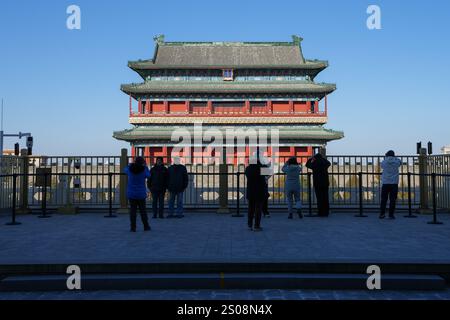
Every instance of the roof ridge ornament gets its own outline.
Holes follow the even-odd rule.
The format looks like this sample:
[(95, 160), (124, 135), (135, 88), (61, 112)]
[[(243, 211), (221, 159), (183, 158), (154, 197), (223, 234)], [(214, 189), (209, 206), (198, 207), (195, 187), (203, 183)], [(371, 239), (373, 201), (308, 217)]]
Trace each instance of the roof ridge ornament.
[(303, 38), (297, 35), (292, 35), (293, 43), (295, 45), (300, 45), (301, 41), (303, 41)]
[(164, 38), (165, 38), (164, 34), (161, 34), (154, 36), (153, 40), (159, 45), (164, 44)]

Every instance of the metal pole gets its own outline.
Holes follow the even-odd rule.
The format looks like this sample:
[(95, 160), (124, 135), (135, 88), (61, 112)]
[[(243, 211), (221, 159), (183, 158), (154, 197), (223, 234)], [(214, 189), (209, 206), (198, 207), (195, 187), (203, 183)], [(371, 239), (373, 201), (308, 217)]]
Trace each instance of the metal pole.
[(237, 176), (237, 181), (236, 188), (237, 186), (236, 197), (237, 204), (236, 207), (236, 213), (231, 217), (243, 217), (243, 216), (240, 212), (240, 174), (241, 174), (238, 170), (236, 174)]
[(308, 215), (304, 215), (307, 217), (314, 217), (314, 215), (312, 213), (312, 193), (311, 172), (309, 172), (307, 173), (308, 187)]
[(432, 173), (431, 175), (432, 179), (432, 183), (433, 209), (433, 221), (427, 223), (430, 224), (434, 224), (439, 225), (443, 224), (443, 223), (437, 220), (437, 208), (436, 189), (436, 173)]
[(3, 155), (3, 146), (4, 134), (3, 130), (0, 130), (0, 159)]
[(4, 137), (3, 124), (3, 113), (4, 101), (2, 97), (1, 104), (1, 119), (0, 136), (0, 159), (3, 155), (3, 141)]
[(408, 186), (407, 184), (408, 192), (408, 215), (403, 216), (406, 218), (417, 218), (417, 216), (412, 214), (412, 208), (411, 191), (411, 172), (408, 172), (407, 175), (407, 180)]
[(363, 194), (362, 177), (362, 172), (358, 172), (358, 177), (359, 195), (359, 214), (354, 216), (357, 217), (361, 217), (359, 218), (368, 217), (368, 216), (363, 214)]
[(114, 218), (118, 216), (114, 215), (113, 216), (112, 209), (112, 177), (113, 173), (112, 172), (108, 172), (108, 194), (109, 210), (109, 214), (103, 217), (108, 218)]
[(44, 187), (42, 194), (43, 194), (42, 203), (42, 214), (37, 218), (49, 218), (52, 216), (48, 215), (47, 214), (47, 190), (48, 174), (46, 171), (44, 174)]
[(17, 195), (16, 197), (17, 189), (17, 174), (13, 174), (13, 184), (12, 211), (12, 221), (8, 223), (5, 224), (11, 226), (16, 225), (20, 225), (21, 223), (16, 221), (16, 201)]

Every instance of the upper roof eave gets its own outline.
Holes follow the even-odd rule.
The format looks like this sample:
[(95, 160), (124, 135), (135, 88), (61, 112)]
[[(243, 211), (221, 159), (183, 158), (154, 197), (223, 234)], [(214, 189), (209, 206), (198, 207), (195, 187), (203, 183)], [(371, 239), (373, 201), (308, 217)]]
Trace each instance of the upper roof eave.
[(324, 60), (308, 60), (304, 63), (299, 64), (281, 65), (205, 65), (166, 65), (156, 64), (151, 60), (147, 60), (143, 61), (129, 61), (128, 65), (133, 71), (146, 70), (171, 69), (227, 69), (225, 68), (234, 69), (268, 69), (266, 68), (275, 69), (293, 69), (316, 70), (322, 70), (328, 67), (328, 61)]
[(154, 93), (233, 93), (237, 92), (242, 93), (257, 93), (261, 92), (280, 93), (296, 93), (329, 94), (336, 90), (336, 85), (327, 83), (301, 82), (249, 82), (245, 83), (241, 82), (229, 83), (191, 83), (169, 82), (157, 82), (153, 83), (145, 82), (137, 84), (125, 84), (121, 85), (121, 89), (124, 93), (134, 95)]

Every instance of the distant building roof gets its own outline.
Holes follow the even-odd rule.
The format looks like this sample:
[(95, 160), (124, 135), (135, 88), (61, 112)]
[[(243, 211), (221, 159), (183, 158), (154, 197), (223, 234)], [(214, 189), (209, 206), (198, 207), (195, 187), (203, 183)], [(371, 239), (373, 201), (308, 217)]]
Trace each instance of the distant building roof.
[(450, 154), (450, 145), (447, 145), (443, 147), (442, 146), (441, 150), (443, 154)]

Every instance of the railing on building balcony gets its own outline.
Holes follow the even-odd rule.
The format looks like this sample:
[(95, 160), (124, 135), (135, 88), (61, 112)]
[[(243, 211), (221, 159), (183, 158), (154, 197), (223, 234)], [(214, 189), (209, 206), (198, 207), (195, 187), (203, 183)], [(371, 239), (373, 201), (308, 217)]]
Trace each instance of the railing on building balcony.
[(139, 100), (134, 102), (130, 97), (129, 109), (130, 117), (158, 117), (168, 115), (175, 117), (193, 117), (206, 115), (215, 117), (226, 116), (240, 116), (265, 117), (269, 116), (274, 117), (289, 117), (293, 116), (316, 117), (326, 117), (328, 112), (327, 101), (326, 96), (323, 100), (317, 101), (245, 101), (227, 102), (205, 101), (201, 102), (193, 101), (159, 101)]

